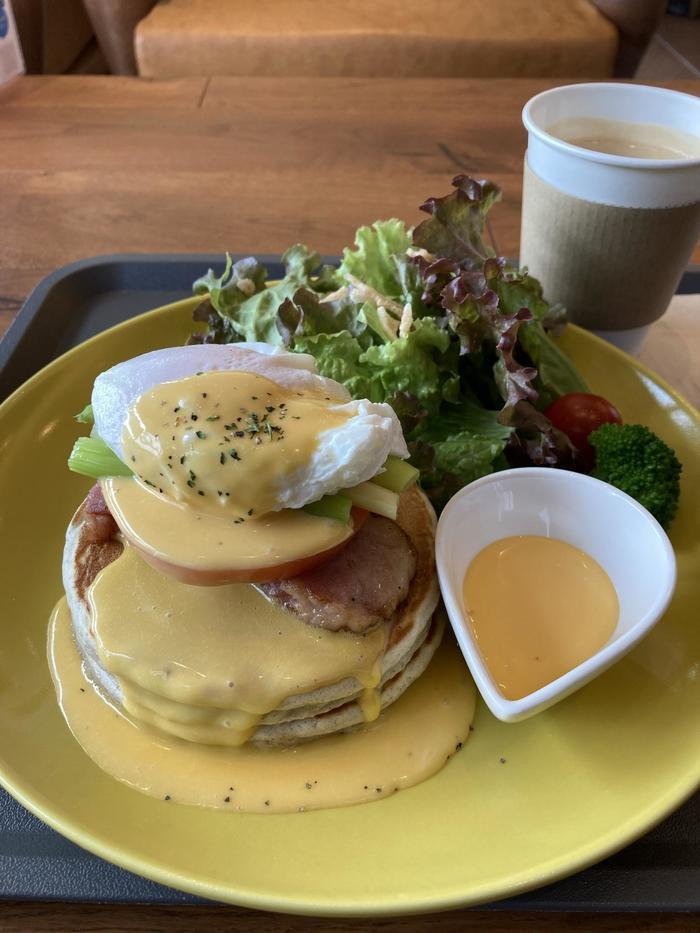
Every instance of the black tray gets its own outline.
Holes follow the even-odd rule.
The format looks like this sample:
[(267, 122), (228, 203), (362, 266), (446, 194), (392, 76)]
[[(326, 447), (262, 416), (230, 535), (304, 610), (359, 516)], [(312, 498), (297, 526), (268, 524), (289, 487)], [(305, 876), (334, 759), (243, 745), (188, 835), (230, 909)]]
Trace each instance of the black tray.
[[(223, 264), (222, 255), (126, 255), (95, 257), (55, 270), (36, 287), (0, 345), (0, 400), (40, 368), (71, 347), (106, 328), (148, 310), (189, 296), (192, 282), (211, 266), (219, 270)], [(642, 839), (588, 870), (536, 891), (490, 905), (495, 909), (530, 909), (564, 911), (700, 911), (700, 793)], [(202, 902), (198, 898), (158, 885), (112, 865), (74, 845), (27, 812), (5, 792), (0, 789), (0, 897), (126, 903), (183, 904)], [(678, 291), (684, 293), (700, 292), (700, 269), (685, 274)], [(281, 274), (281, 264), (276, 256), (265, 260), (272, 278)]]

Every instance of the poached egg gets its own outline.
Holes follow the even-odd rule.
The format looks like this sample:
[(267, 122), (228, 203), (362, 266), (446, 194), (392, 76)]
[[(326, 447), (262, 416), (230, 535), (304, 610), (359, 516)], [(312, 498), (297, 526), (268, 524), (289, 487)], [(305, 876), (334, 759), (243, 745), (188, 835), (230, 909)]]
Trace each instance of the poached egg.
[(404, 459), (409, 455), (398, 419), (389, 404), (353, 399), (342, 385), (317, 373), (313, 356), (288, 352), (263, 343), (241, 343), (233, 345), (197, 345), (156, 350), (119, 364), (96, 377), (92, 397), (96, 432), (145, 484), (164, 495), (207, 512), (225, 509), (259, 514), (300, 507), (376, 477), (390, 454)]

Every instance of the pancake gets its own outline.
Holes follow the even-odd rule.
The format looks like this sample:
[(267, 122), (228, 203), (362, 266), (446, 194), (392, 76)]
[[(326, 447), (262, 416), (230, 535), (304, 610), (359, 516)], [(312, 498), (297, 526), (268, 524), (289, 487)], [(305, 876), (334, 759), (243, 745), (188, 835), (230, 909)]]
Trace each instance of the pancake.
[[(443, 621), (432, 617), (440, 597), (434, 564), (434, 541), (435, 516), (428, 500), (415, 486), (402, 494), (397, 522), (410, 539), (417, 554), (417, 568), (407, 596), (390, 620), (382, 623), (386, 644), (380, 660), (379, 682), (369, 704), (367, 687), (352, 675), (310, 690), (290, 694), (255, 722), (247, 740), (255, 744), (277, 746), (293, 744), (320, 736), (355, 729), (399, 698), (426, 668), (442, 639)], [(96, 542), (92, 523), (83, 503), (68, 526), (63, 562), (64, 585), (72, 617), (74, 637), (90, 677), (108, 700), (134, 720), (187, 740), (207, 744), (238, 744), (241, 738), (226, 729), (230, 713), (218, 702), (194, 704), (176, 702), (163, 690), (125, 680), (107, 671), (99, 653), (90, 597), (92, 585), (101, 571), (123, 556), (123, 546), (118, 537)]]

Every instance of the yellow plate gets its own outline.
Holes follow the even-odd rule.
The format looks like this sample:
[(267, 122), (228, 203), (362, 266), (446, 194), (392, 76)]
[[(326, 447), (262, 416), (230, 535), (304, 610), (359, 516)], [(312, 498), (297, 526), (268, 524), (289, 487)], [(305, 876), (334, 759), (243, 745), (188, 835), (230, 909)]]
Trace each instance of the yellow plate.
[(469, 743), (435, 778), (384, 800), (350, 808), (280, 816), (240, 815), (163, 804), (121, 785), (97, 769), (72, 739), (57, 707), (45, 659), (46, 623), (60, 591), (60, 559), (64, 530), (88, 483), (66, 471), (65, 461), (77, 431), (71, 416), (86, 404), (95, 375), (118, 361), (158, 347), (182, 343), (190, 328), (191, 300), (131, 320), (81, 345), (42, 370), (0, 407), (0, 532), (2, 536), (0, 642), (0, 775), (6, 788), (29, 809), (67, 837), (104, 858), (157, 881), (207, 897), (265, 909), (314, 914), (373, 914), (426, 911), (505, 897), (551, 881), (589, 865), (633, 840), (680, 804), (697, 786), (700, 776), (700, 534), (700, 416), (666, 384), (625, 355), (587, 333), (570, 327), (562, 343), (597, 392), (615, 401), (626, 420), (644, 422), (675, 447), (684, 465), (682, 507), (671, 536), (678, 555), (679, 583), (670, 611), (641, 646), (615, 667), (569, 699), (529, 721), (507, 726), (479, 707)]

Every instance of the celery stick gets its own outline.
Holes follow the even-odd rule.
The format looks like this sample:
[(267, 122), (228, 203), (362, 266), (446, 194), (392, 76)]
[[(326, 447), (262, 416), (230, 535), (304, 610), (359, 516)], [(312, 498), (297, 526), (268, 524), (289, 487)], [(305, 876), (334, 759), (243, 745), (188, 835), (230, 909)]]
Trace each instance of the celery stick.
[(91, 424), (94, 422), (93, 409), (91, 404), (88, 404), (82, 411), (74, 416), (74, 420), (80, 423)]
[(114, 476), (131, 476), (132, 472), (113, 452), (100, 437), (93, 436), (91, 437), (81, 437), (76, 440), (68, 461), (68, 466), (71, 471), (96, 479), (101, 477)]
[(345, 524), (349, 524), (352, 505), (351, 499), (343, 495), (327, 495), (315, 502), (309, 503), (303, 507), (303, 511), (318, 517), (327, 518), (339, 521)]
[(365, 482), (349, 489), (342, 490), (341, 495), (348, 497), (354, 505), (390, 519), (395, 520), (397, 515), (399, 498), (397, 494), (372, 482)]
[(373, 477), (372, 482), (389, 490), (395, 493), (401, 493), (418, 479), (420, 471), (406, 461), (394, 456), (389, 456), (384, 465), (384, 472), (380, 473)]

